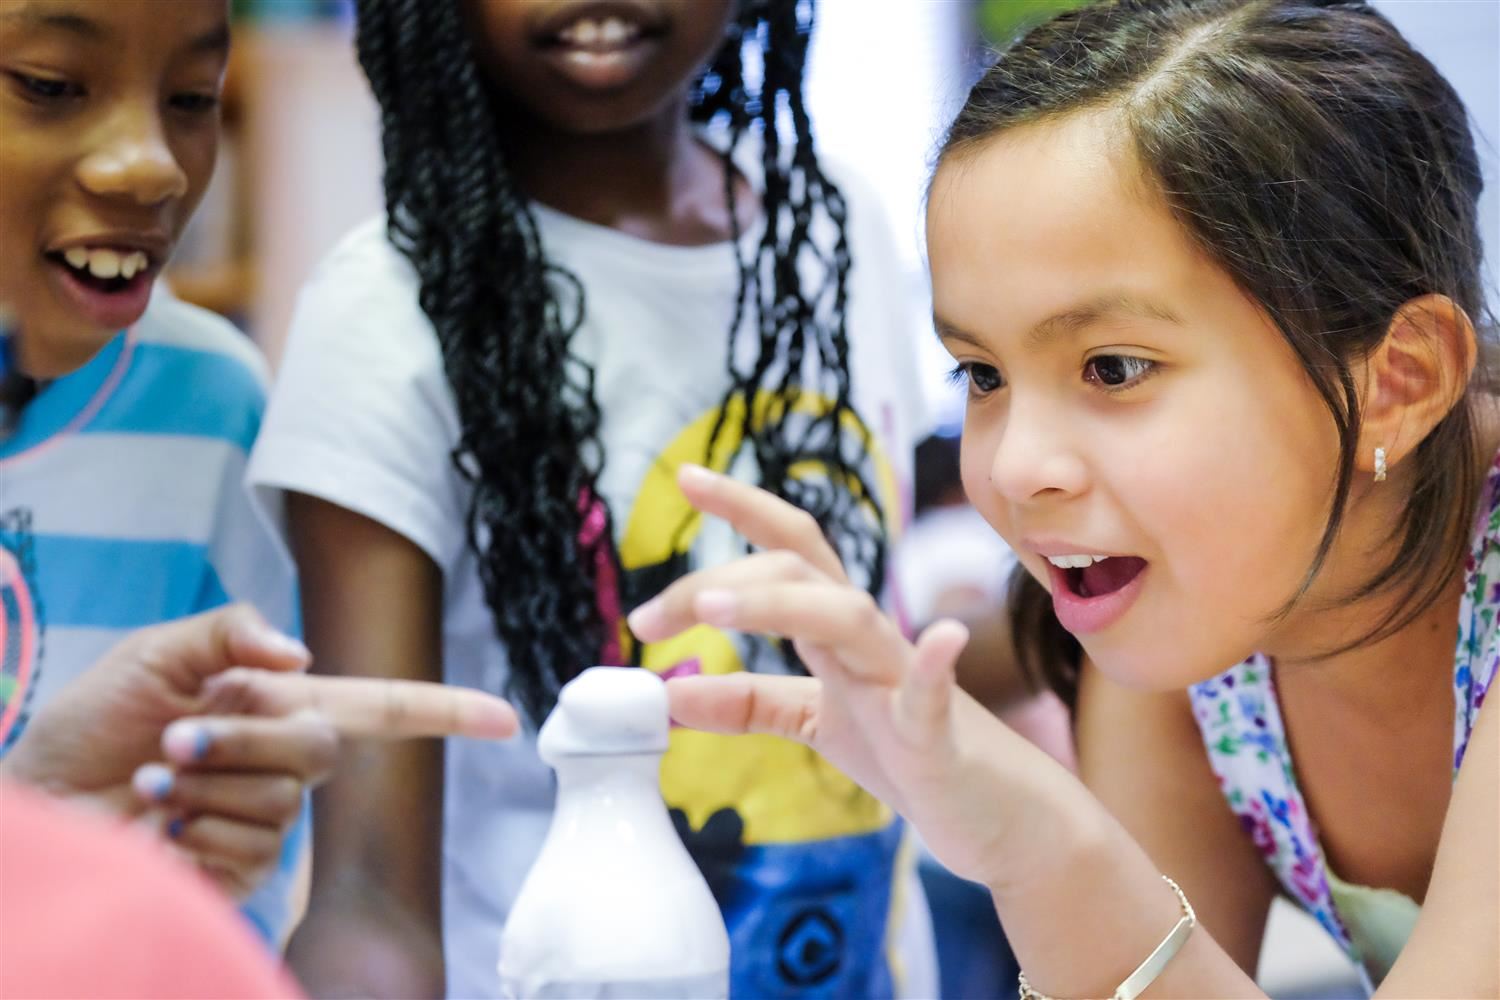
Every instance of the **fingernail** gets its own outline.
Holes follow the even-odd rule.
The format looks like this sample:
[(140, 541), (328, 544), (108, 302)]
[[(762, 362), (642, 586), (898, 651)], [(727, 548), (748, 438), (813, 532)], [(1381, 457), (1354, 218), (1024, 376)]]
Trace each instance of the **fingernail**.
[(262, 632), (260, 641), (271, 650), (282, 655), (305, 660), (311, 658), (310, 652), (304, 643), (293, 637), (267, 626)]
[(183, 832), (185, 824), (181, 817), (176, 817), (169, 822), (165, 831), (168, 838), (174, 840), (179, 839)]
[(277, 632), (275, 644), (278, 649), (290, 655), (303, 659), (311, 659), (311, 653), (308, 647), (301, 641), (296, 638)]
[(147, 800), (158, 802), (165, 800), (171, 792), (174, 781), (173, 771), (161, 764), (146, 764), (137, 769), (133, 777), (133, 786), (138, 795)]
[(659, 599), (655, 598), (639, 606), (627, 616), (627, 623), (632, 632), (639, 636), (652, 633), (661, 626), (664, 615), (662, 603)]
[(192, 722), (176, 722), (169, 726), (164, 733), (162, 746), (169, 759), (181, 763), (197, 762), (205, 756), (212, 742), (211, 734), (206, 727)]
[(739, 609), (739, 601), (735, 594), (726, 590), (705, 590), (695, 598), (695, 610), (699, 618), (706, 623), (723, 627), (734, 625)]
[(715, 474), (703, 466), (692, 463), (683, 463), (679, 471), (679, 482), (684, 484), (702, 487), (712, 484), (716, 479)]

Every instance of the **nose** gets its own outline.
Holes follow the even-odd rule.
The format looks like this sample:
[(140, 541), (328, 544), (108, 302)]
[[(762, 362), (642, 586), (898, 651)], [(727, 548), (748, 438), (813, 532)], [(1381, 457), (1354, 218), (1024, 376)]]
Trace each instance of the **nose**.
[(150, 109), (140, 108), (124, 109), (107, 124), (110, 133), (105, 141), (79, 164), (78, 181), (89, 192), (103, 197), (128, 199), (148, 208), (185, 195), (188, 187), (188, 179), (165, 136), (160, 115), (154, 106)]
[(1088, 489), (1090, 477), (1087, 463), (1075, 446), (1065, 416), (1037, 402), (1028, 403), (1014, 395), (1005, 424), (996, 443), (989, 469), (990, 485), (1001, 495), (1014, 504), (1026, 504), (1042, 499), (1062, 499), (1080, 495)]

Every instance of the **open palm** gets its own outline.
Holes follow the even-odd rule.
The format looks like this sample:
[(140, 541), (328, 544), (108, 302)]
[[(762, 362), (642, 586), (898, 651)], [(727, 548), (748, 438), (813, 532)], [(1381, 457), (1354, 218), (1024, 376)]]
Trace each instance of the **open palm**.
[(1003, 876), (1004, 852), (997, 850), (1014, 820), (986, 789), (1009, 780), (1023, 780), (1052, 763), (954, 686), (954, 663), (968, 636), (963, 626), (951, 621), (935, 623), (913, 645), (865, 592), (849, 582), (838, 559), (812, 517), (771, 494), (690, 465), (678, 477), (685, 494), (698, 510), (726, 519), (760, 551), (741, 560), (687, 576), (631, 615), (630, 626), (644, 641), (656, 641), (700, 623), (791, 638), (813, 677), (740, 675), (675, 679), (669, 685), (673, 716), (680, 724), (723, 732), (764, 732), (796, 740), (817, 750), (867, 790), (889, 804), (919, 828), (931, 851), (954, 872), (985, 883)]

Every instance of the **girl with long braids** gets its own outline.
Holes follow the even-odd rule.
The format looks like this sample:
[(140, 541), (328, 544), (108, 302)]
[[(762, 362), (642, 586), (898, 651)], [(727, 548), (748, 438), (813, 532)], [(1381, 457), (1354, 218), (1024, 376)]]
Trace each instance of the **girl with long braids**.
[[(449, 680), (509, 694), (535, 731), (565, 681), (595, 662), (637, 665), (666, 675), (805, 672), (793, 647), (706, 628), (663, 643), (640, 644), (622, 618), (685, 573), (743, 555), (747, 542), (698, 518), (674, 484), (683, 462), (703, 463), (792, 501), (837, 548), (862, 588), (879, 597), (922, 417), (909, 377), (916, 344), (900, 266), (865, 194), (831, 177), (816, 155), (801, 89), (814, 8), (807, 0), (655, 0), (525, 3), (502, 0), (361, 0), (358, 53), (382, 112), (387, 211), (337, 246), (302, 294), (250, 476), (272, 504), (283, 501), (302, 577), (306, 637), (322, 670)], [(495, 996), (500, 928), (551, 819), (552, 778), (527, 737), (505, 746), (452, 742), (444, 758), (420, 748), (374, 748), (319, 800), (312, 902), (292, 958), (313, 991), (431, 994)], [(724, 909), (733, 944), (732, 992), (752, 996), (932, 994), (930, 930), (896, 817), (816, 755), (784, 739), (740, 740), (685, 730), (674, 734), (662, 781), (680, 831)], [(330, 966), (352, 938), (382, 949), (381, 965)]]

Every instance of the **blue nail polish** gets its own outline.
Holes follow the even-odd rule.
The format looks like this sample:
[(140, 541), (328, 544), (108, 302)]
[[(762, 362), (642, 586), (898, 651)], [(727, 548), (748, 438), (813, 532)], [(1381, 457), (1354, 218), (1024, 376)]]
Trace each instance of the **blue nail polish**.
[(193, 732), (193, 742), (192, 759), (196, 761), (202, 759), (207, 753), (212, 742), (211, 735), (205, 727), (197, 727)]
[(174, 840), (179, 839), (183, 832), (185, 823), (182, 818), (178, 817), (170, 821), (166, 828), (166, 833), (169, 838)]
[(170, 770), (159, 765), (148, 765), (143, 769), (142, 781), (150, 797), (155, 801), (161, 801), (167, 798), (173, 788), (173, 775)]

